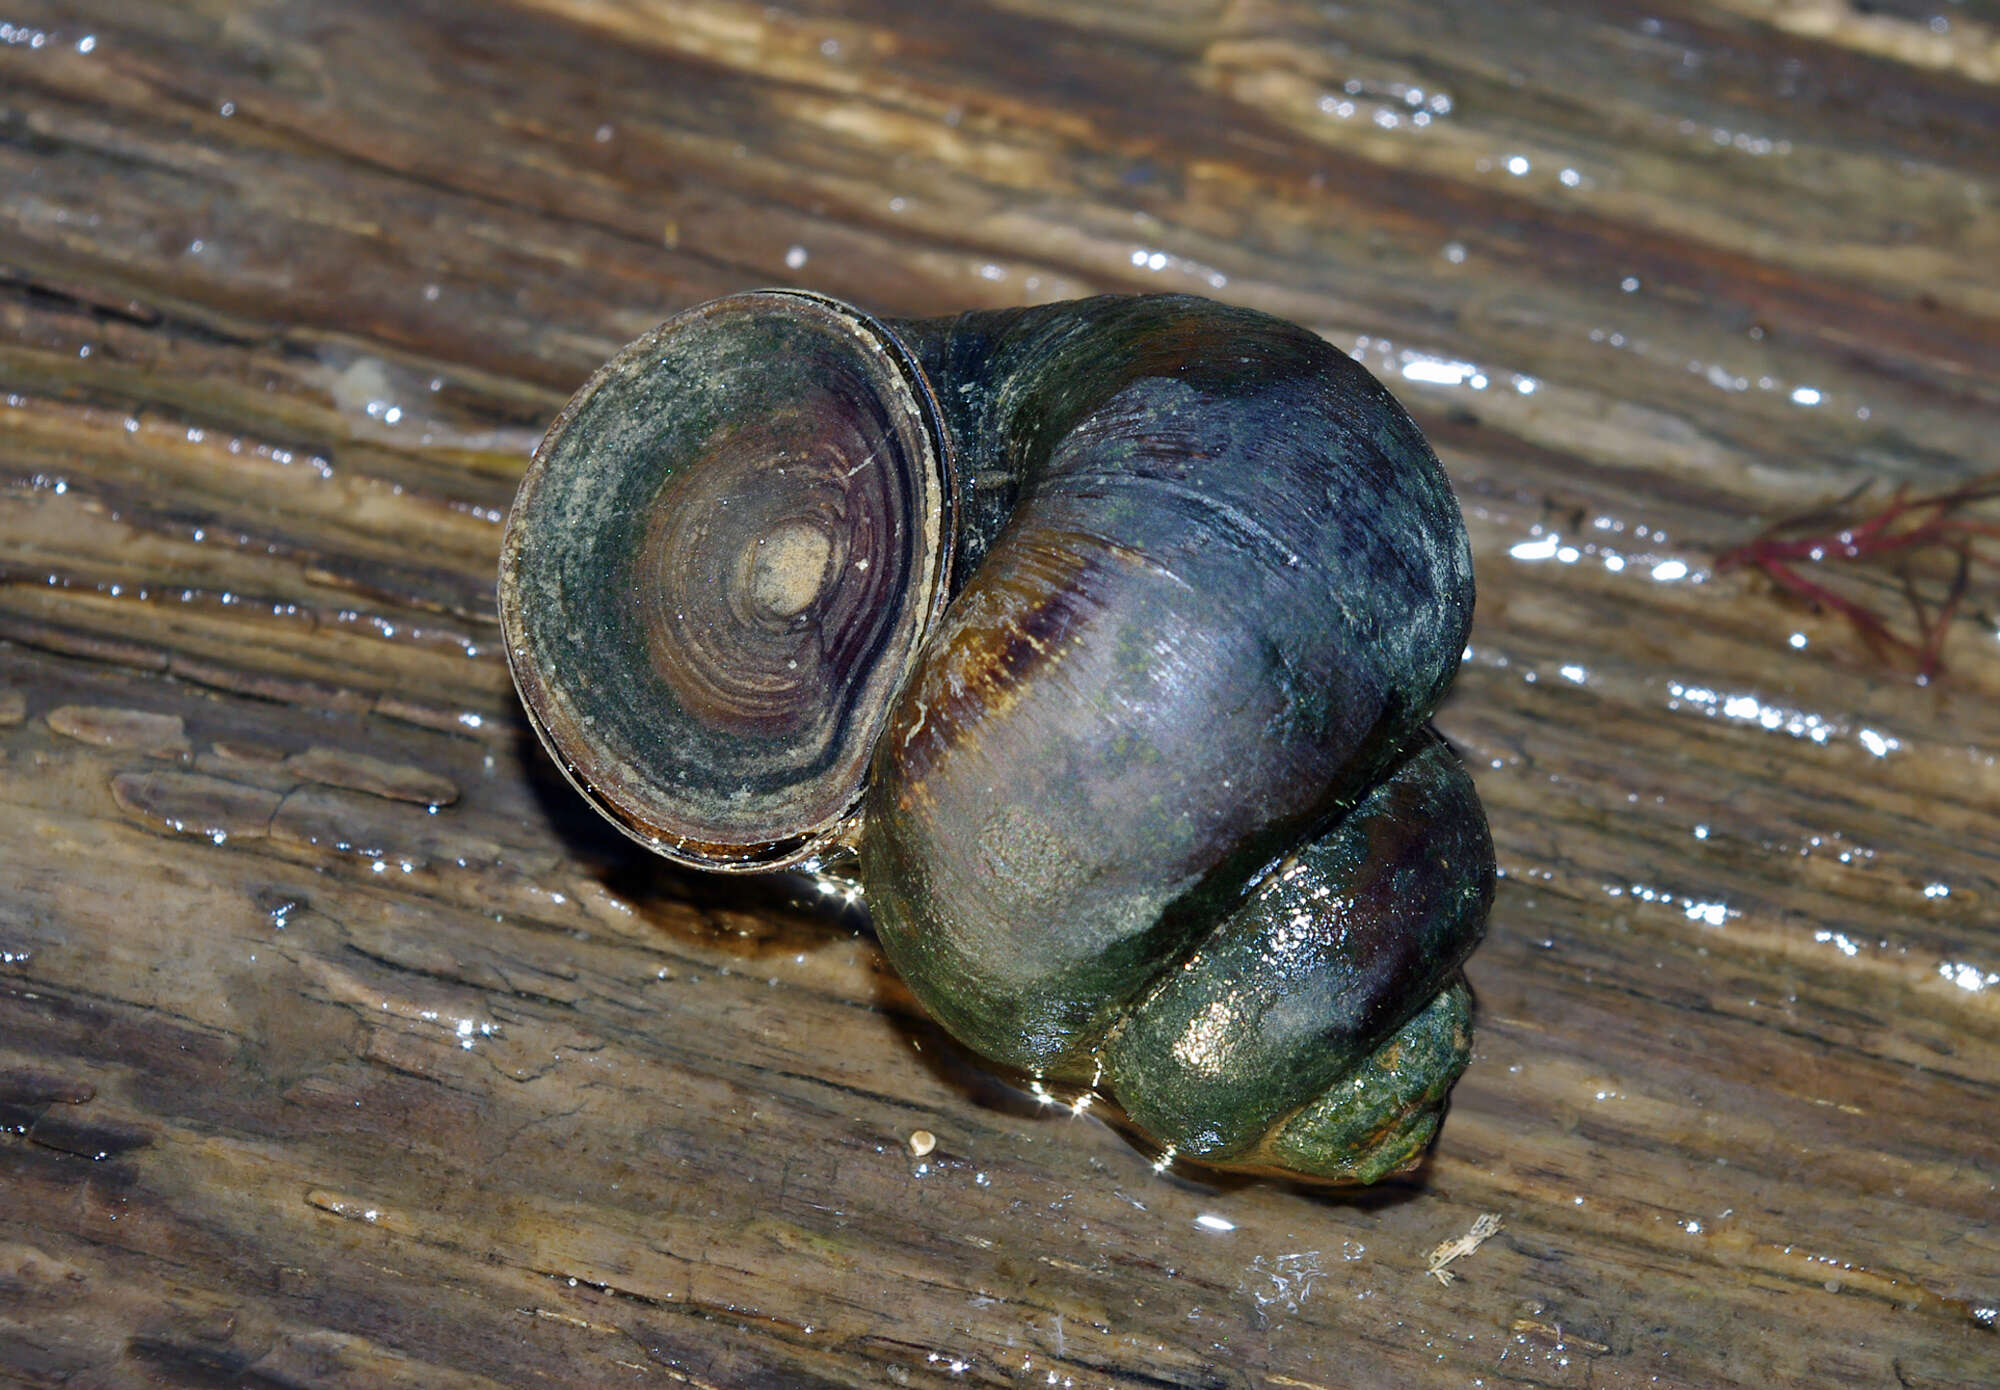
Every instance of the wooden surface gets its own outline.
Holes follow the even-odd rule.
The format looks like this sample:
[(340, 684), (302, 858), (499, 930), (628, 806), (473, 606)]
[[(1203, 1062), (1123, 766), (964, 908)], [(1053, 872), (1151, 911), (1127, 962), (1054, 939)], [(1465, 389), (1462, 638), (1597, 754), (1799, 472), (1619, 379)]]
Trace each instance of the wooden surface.
[[(783, 3), (13, 0), (0, 31), (0, 1381), (77, 1386), (1985, 1386), (2000, 1381), (2000, 598), (1981, 570), (1929, 685), (1716, 556), (1773, 519), (1875, 478), (1934, 489), (2000, 467), (2000, 12), (1987, 1), (1692, 0), (1336, 6), (1290, 0)], [(1466, 504), (1482, 590), (1472, 653), (1439, 723), (1476, 767), (1506, 878), (1474, 964), (1479, 1049), (1419, 1179), (1353, 1199), (1156, 1173), (1117, 1133), (984, 1080), (911, 1007), (856, 916), (798, 907), (798, 886), (706, 883), (657, 865), (598, 825), (527, 737), (494, 642), (492, 572), (503, 510), (539, 429), (599, 359), (668, 312), (722, 291), (794, 282), (901, 315), (1137, 288), (1195, 290), (1298, 318), (1364, 358), (1429, 430)], [(1505, 1226), (1439, 1282), (1424, 1257), (1487, 1211)]]

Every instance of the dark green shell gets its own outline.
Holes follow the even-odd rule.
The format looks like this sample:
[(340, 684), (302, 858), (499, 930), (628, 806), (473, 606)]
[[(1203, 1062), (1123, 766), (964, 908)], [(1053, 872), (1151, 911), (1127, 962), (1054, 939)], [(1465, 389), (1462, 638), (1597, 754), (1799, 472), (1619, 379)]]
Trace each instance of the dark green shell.
[(1459, 975), (1492, 895), (1492, 850), (1470, 780), (1425, 723), (1455, 670), (1472, 614), (1472, 576), (1463, 525), (1443, 474), (1410, 418), (1365, 370), (1312, 334), (1267, 316), (1186, 297), (1111, 298), (917, 323), (885, 323), (813, 296), (774, 292), (705, 305), (639, 341), (583, 390), (545, 442), (510, 523), (501, 588), (511, 659), (536, 727), (597, 805), (663, 854), (710, 867), (760, 867), (851, 844), (884, 950), (926, 1007), (974, 1051), (1039, 1079), (1099, 1088), (1161, 1146), (1214, 1165), (1367, 1182), (1420, 1156), (1469, 1047), (1468, 1003)]

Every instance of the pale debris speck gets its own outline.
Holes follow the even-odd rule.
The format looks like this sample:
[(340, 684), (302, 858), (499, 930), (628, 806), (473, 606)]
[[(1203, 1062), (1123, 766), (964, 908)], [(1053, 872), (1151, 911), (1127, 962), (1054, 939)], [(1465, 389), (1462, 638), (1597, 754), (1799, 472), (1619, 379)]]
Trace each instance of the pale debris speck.
[(1475, 1220), (1466, 1234), (1441, 1243), (1427, 1255), (1427, 1272), (1437, 1278), (1441, 1284), (1448, 1285), (1455, 1276), (1445, 1268), (1449, 1264), (1472, 1253), (1482, 1244), (1502, 1229), (1502, 1219), (1498, 1214), (1482, 1213)]
[(935, 1148), (937, 1143), (936, 1136), (929, 1131), (920, 1129), (911, 1133), (908, 1139), (908, 1146), (913, 1156), (923, 1157), (931, 1153)]

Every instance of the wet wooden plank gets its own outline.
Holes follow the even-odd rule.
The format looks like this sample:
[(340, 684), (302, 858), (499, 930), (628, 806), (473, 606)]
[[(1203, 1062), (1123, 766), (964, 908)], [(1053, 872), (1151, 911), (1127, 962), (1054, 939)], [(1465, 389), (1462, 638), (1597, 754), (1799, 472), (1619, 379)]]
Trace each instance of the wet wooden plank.
[[(2000, 1372), (2000, 769), (2000, 593), (1981, 571), (1928, 684), (1716, 557), (1772, 519), (1874, 479), (1932, 490), (2000, 468), (2000, 9), (1794, 0), (1328, 7), (1289, 0), (932, 4), (537, 0), (489, 5), (17, 3), (0, 33), (0, 1377), (31, 1384), (689, 1385), (1989, 1385)], [(595, 823), (533, 747), (496, 652), (490, 581), (503, 511), (538, 430), (598, 359), (667, 312), (719, 292), (795, 282), (899, 314), (1168, 287), (1216, 295), (1306, 321), (1392, 382), (1433, 437), (1467, 505), (1482, 590), (1471, 655), (1439, 723), (1475, 764), (1506, 878), (1474, 968), (1480, 1049), (1419, 1180), (1354, 1199), (1168, 1174), (1093, 1118), (1040, 1109), (980, 1075), (917, 1013), (857, 921), (781, 885), (705, 883), (651, 862)], [(1435, 1281), (1424, 1258), (1486, 1211), (1504, 1228)]]

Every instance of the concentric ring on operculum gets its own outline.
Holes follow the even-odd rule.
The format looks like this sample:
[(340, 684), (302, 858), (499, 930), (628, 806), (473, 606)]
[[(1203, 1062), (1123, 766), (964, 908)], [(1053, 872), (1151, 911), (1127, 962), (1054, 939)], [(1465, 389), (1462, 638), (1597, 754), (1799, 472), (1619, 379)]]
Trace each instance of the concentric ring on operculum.
[(510, 660), (533, 724), (572, 780), (631, 835), (673, 857), (708, 868), (765, 868), (810, 855), (852, 810), (886, 711), (943, 603), (951, 514), (943, 441), (923, 378), (879, 325), (842, 305), (797, 292), (761, 292), (713, 302), (667, 322), (621, 352), (572, 400), (543, 441), (514, 506), (503, 547), (499, 600)]

